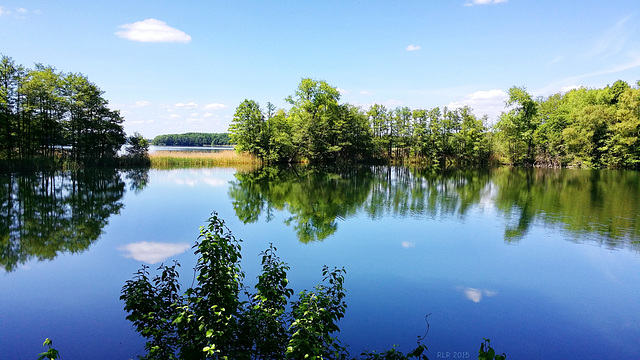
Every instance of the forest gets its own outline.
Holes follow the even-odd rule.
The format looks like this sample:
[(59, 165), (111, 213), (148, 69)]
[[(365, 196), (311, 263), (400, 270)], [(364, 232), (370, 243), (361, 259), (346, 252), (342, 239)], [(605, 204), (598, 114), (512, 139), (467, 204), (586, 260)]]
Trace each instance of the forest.
[(487, 116), (478, 118), (469, 107), (456, 108), (411, 109), (407, 107), (388, 108), (378, 104), (371, 105), (367, 110), (347, 103), (341, 104), (339, 90), (323, 81), (306, 78), (301, 81), (294, 94), (285, 99), (291, 106), (290, 110), (278, 109), (269, 102), (264, 110), (255, 100), (244, 100), (237, 108), (229, 129), (231, 141), (237, 144), (236, 150), (251, 153), (267, 163), (287, 163), (304, 161), (319, 163), (350, 161), (380, 161), (394, 163), (418, 163), (437, 168), (498, 163), (522, 166), (636, 169), (640, 166), (640, 81), (633, 87), (620, 80), (601, 89), (579, 88), (545, 97), (533, 98), (524, 87), (511, 87), (503, 112), (495, 125), (489, 126)]
[(183, 134), (168, 134), (156, 136), (151, 142), (152, 145), (171, 146), (209, 146), (230, 145), (229, 133), (204, 133), (190, 132)]
[(58, 72), (54, 67), (37, 64), (32, 70), (18, 64), (9, 57), (2, 55), (0, 62), (0, 160), (52, 159), (63, 155), (72, 161), (81, 162), (89, 160), (93, 163), (115, 158), (119, 149), (126, 143), (127, 138), (122, 125), (123, 119), (119, 111), (109, 109), (107, 100), (103, 96), (103, 91), (82, 74)]

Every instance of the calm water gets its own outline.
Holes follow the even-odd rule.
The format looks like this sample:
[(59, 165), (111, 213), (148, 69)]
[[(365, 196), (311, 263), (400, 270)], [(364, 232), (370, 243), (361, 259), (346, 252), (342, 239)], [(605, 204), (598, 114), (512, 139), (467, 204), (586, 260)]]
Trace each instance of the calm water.
[(0, 359), (30, 359), (43, 350), (42, 341), (49, 336), (65, 359), (130, 359), (142, 354), (144, 341), (131, 329), (119, 297), (121, 287), (143, 263), (153, 265), (176, 258), (182, 265), (182, 283), (190, 286), (195, 258), (190, 248), (212, 210), (216, 210), (243, 244), (245, 284), (252, 286), (260, 268), (258, 254), (273, 241), (281, 258), (291, 265), (289, 277), (296, 292), (320, 282), (322, 265), (345, 267), (348, 309), (339, 334), (354, 356), (364, 349), (386, 349), (397, 343), (402, 350), (409, 350), (426, 330), (425, 314), (431, 327), (425, 341), (430, 359), (461, 357), (475, 358), (483, 337), (490, 337), (493, 347), (514, 359), (639, 359), (640, 355), (640, 183), (638, 172), (504, 169), (441, 174), (390, 167), (338, 169), (267, 169), (249, 174), (226, 169), (198, 169), (139, 172), (92, 171), (0, 175), (0, 264), (3, 269), (0, 281)]

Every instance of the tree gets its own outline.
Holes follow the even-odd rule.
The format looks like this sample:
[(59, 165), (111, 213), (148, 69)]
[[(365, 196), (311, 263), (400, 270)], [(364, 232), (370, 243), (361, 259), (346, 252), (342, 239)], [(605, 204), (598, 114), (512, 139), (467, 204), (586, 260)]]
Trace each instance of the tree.
[(562, 134), (568, 123), (568, 114), (569, 112), (567, 98), (561, 94), (557, 93), (548, 97), (547, 99), (540, 99), (538, 102), (538, 116), (540, 125), (536, 130), (534, 134), (534, 142), (536, 145), (536, 163), (544, 166), (559, 167), (566, 163), (566, 144)]
[(604, 142), (604, 146), (603, 163), (610, 168), (638, 168), (640, 164), (640, 88), (634, 89), (627, 87), (623, 92), (617, 95), (616, 100), (616, 108), (612, 124), (609, 127), (609, 135)]
[(369, 109), (367, 112), (370, 126), (372, 129), (373, 141), (373, 155), (381, 158), (385, 155), (390, 158), (391, 154), (391, 143), (388, 111), (384, 105), (374, 104)]
[(498, 138), (503, 142), (507, 157), (512, 164), (519, 164), (532, 165), (534, 162), (534, 133), (538, 125), (536, 116), (537, 114), (537, 104), (527, 92), (524, 87), (513, 87), (509, 89), (509, 97), (505, 104), (507, 108), (512, 107), (510, 111), (501, 115), (500, 119), (496, 125), (498, 132)]
[(38, 157), (53, 158), (63, 145), (71, 145), (71, 157), (75, 160), (113, 158), (126, 139), (122, 125), (123, 120), (118, 111), (109, 110), (108, 103), (102, 96), (103, 92), (82, 74), (63, 74), (56, 71), (53, 67), (36, 64), (34, 69), (26, 69), (15, 64), (10, 58), (3, 56), (0, 65), (0, 138), (2, 144), (0, 150), (4, 158), (11, 160)]
[(145, 139), (140, 133), (136, 132), (131, 136), (127, 137), (127, 143), (129, 146), (127, 149), (127, 154), (134, 157), (144, 157), (148, 156), (149, 143), (147, 139)]
[(10, 58), (3, 55), (0, 60), (0, 149), (6, 159), (12, 160), (17, 142), (17, 130), (19, 118), (19, 111), (21, 99), (20, 90), (20, 85), (25, 75), (25, 71), (23, 67), (17, 64)]
[(489, 147), (486, 135), (486, 129), (483, 119), (477, 119), (472, 113), (470, 108), (466, 106), (457, 110), (461, 120), (460, 127), (460, 131), (455, 134), (458, 149), (456, 154), (457, 160), (459, 164), (471, 164), (478, 165), (484, 163), (488, 160), (489, 152)]
[(237, 108), (232, 122), (229, 128), (230, 138), (236, 145), (236, 151), (244, 151), (263, 159), (265, 158), (268, 152), (268, 138), (265, 137), (265, 121), (264, 116), (257, 102), (253, 100), (244, 100)]
[(296, 156), (304, 157), (312, 161), (321, 162), (335, 159), (333, 155), (336, 151), (338, 132), (335, 122), (339, 113), (338, 102), (340, 98), (340, 94), (337, 89), (322, 81), (306, 78), (301, 80), (293, 96), (289, 96), (285, 100), (293, 105), (289, 113), (291, 120), (293, 141), (296, 147)]

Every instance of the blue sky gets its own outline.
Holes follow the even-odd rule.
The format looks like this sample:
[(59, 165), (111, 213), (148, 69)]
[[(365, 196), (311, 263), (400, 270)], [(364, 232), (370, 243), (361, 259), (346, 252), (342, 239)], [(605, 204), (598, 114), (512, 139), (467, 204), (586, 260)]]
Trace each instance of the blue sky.
[(506, 93), (511, 86), (524, 86), (533, 96), (544, 96), (579, 86), (602, 87), (621, 79), (633, 85), (640, 79), (640, 2), (636, 0), (529, 1), (521, 0), (316, 1), (0, 1), (0, 53), (31, 69), (35, 62), (53, 66), (63, 72), (81, 72), (104, 91), (112, 109), (121, 109), (127, 133), (138, 131), (147, 137), (165, 133), (202, 132), (225, 132), (238, 104), (246, 98), (256, 100), (264, 107), (268, 101), (286, 109), (285, 97), (292, 94), (302, 78), (322, 79), (341, 90), (341, 101), (368, 108), (372, 103), (417, 108), (470, 105), (478, 117), (487, 114), (493, 122), (504, 108)]

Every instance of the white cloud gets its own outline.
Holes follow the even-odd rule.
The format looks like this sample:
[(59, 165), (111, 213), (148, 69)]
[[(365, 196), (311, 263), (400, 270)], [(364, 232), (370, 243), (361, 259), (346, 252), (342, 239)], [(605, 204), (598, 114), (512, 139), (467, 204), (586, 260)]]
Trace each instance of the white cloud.
[(421, 46), (412, 44), (411, 44), (406, 47), (407, 52), (408, 51), (416, 51), (421, 49)]
[(137, 100), (139, 101), (135, 101), (132, 107), (137, 108), (142, 108), (150, 106), (152, 103), (148, 101), (144, 100)]
[(446, 106), (451, 109), (461, 108), (468, 105), (476, 116), (480, 117), (484, 115), (488, 115), (490, 119), (496, 119), (504, 109), (508, 94), (502, 90), (490, 90), (486, 91), (477, 91), (468, 95), (462, 100), (450, 103)]
[(198, 107), (198, 104), (194, 102), (190, 102), (186, 103), (176, 103), (174, 106), (179, 108), (194, 109)]
[(6, 16), (13, 15), (14, 18), (23, 19), (25, 18), (25, 16), (28, 12), (29, 11), (25, 8), (17, 8), (12, 11), (11, 9), (0, 6), (0, 16)]
[(155, 264), (164, 261), (170, 257), (176, 255), (183, 253), (191, 247), (191, 245), (186, 243), (170, 243), (148, 242), (144, 241), (142, 242), (132, 243), (119, 247), (118, 250), (125, 252), (124, 257), (134, 259), (149, 264)]
[(171, 27), (164, 22), (156, 19), (145, 19), (147, 20), (140, 21), (130, 24), (124, 24), (119, 27), (123, 30), (116, 32), (116, 35), (129, 40), (143, 42), (170, 42), (187, 43), (191, 41), (191, 36), (190, 36), (182, 31)]
[(465, 6), (483, 5), (496, 4), (501, 3), (505, 3), (509, 0), (467, 0), (467, 3), (466, 1)]
[(204, 106), (204, 109), (209, 110), (218, 110), (222, 109), (227, 108), (227, 105), (219, 103), (211, 103)]
[(373, 93), (369, 91), (363, 90), (359, 92), (361, 93), (359, 94), (364, 95), (372, 95)]
[(342, 96), (343, 95), (351, 93), (351, 91), (346, 89), (338, 88), (336, 88)]
[(415, 243), (407, 241), (403, 241), (401, 244), (402, 247), (405, 248), (413, 248), (415, 247)]
[(561, 88), (561, 92), (565, 93), (575, 89), (579, 89), (583, 87), (584, 86), (576, 85), (567, 85), (569, 86), (564, 86)]
[(192, 117), (197, 117), (198, 115), (197, 111), (196, 113), (192, 113), (188, 115)]
[(205, 118), (212, 117), (213, 115), (213, 114), (209, 112), (205, 112), (207, 113), (203, 114), (203, 118)]
[(176, 119), (181, 118), (181, 116), (177, 114), (173, 113), (169, 115), (169, 118)]

